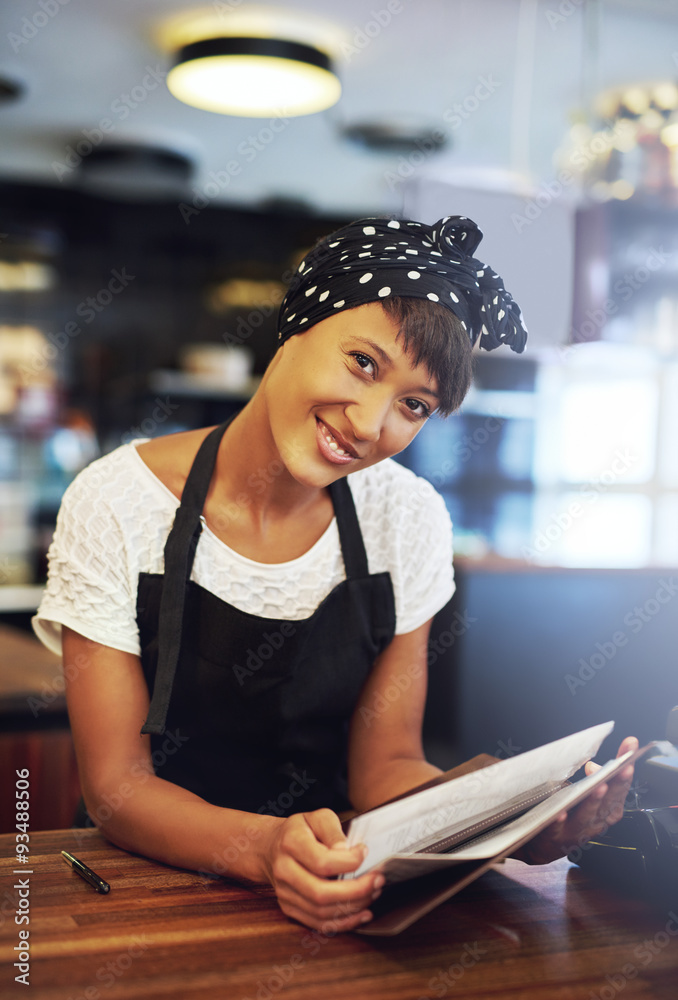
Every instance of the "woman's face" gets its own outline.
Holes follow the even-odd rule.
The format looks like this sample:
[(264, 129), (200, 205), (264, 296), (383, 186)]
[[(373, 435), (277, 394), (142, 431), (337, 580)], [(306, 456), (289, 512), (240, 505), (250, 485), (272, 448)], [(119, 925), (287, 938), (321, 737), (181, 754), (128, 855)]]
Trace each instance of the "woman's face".
[(269, 368), (263, 387), (274, 443), (290, 474), (305, 485), (325, 486), (347, 474), (372, 465), (403, 450), (417, 434), (437, 405), (437, 384), (424, 365), (413, 366), (396, 338), (398, 327), (377, 303), (370, 303), (333, 315), (282, 344)]

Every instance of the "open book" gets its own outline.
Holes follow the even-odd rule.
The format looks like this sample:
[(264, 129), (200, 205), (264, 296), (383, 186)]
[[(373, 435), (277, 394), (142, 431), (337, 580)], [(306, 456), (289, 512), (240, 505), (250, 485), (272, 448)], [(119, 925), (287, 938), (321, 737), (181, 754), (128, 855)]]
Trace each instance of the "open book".
[[(500, 859), (507, 856), (553, 821), (560, 812), (572, 808), (595, 788), (645, 751), (647, 747), (608, 762), (598, 771), (571, 785), (567, 780), (597, 752), (603, 740), (611, 733), (615, 723), (605, 723), (419, 791), (352, 818), (347, 829), (349, 847), (362, 842), (369, 850), (359, 869), (341, 877), (352, 878), (378, 867), (386, 877), (385, 897), (391, 885), (421, 876), (433, 876), (424, 880), (435, 888), (435, 873), (446, 871), (442, 898), (447, 898)], [(360, 930), (365, 933), (396, 933), (440, 901), (434, 890), (434, 900), (410, 917), (405, 913), (400, 921), (378, 918)]]

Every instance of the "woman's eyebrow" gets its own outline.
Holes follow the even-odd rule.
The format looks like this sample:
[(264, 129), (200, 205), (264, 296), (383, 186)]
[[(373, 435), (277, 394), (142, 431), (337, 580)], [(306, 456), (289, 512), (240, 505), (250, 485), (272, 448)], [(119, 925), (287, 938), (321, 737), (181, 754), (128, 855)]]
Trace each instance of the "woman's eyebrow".
[[(382, 364), (389, 368), (393, 368), (394, 364), (391, 358), (385, 350), (379, 345), (364, 337), (357, 337), (356, 340), (369, 347), (378, 357)], [(427, 386), (420, 386), (413, 389), (413, 392), (427, 394), (439, 401), (439, 394)]]
[(386, 367), (391, 368), (394, 366), (393, 361), (386, 351), (379, 345), (368, 339), (363, 337), (356, 337), (356, 340), (367, 346), (377, 355), (379, 359)]

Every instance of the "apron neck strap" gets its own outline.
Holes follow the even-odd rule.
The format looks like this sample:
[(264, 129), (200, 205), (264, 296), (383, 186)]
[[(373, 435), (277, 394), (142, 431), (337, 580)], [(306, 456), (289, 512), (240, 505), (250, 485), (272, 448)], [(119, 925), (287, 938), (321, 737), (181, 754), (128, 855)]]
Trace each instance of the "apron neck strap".
[(220, 442), (232, 417), (208, 433), (198, 449), (182, 493), (182, 497), (166, 542), (164, 552), (164, 572), (158, 624), (158, 661), (148, 716), (141, 730), (142, 734), (161, 734), (165, 732), (166, 719), (181, 647), (186, 585), (191, 573), (198, 541), (202, 528), (201, 516), (213, 472)]
[(329, 488), (336, 517), (347, 580), (369, 576), (367, 556), (351, 491), (347, 479), (343, 478), (332, 483)]

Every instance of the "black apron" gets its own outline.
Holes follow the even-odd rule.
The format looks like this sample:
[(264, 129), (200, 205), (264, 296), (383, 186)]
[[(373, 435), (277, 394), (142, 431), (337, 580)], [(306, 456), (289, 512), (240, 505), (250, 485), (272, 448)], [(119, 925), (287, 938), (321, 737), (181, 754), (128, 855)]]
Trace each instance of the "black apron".
[(189, 579), (202, 524), (202, 512), (226, 422), (209, 433), (195, 456), (165, 548), (165, 575), (140, 573), (137, 600), (142, 666), (152, 701), (142, 733), (150, 733), (155, 774), (188, 789), (213, 804), (254, 812), (284, 815), (326, 806), (337, 811), (348, 808), (346, 769), (348, 722), (376, 657), (391, 641), (395, 628), (395, 606), (390, 573), (369, 574), (365, 550), (349, 486), (344, 477), (329, 486), (338, 528), (346, 575), (308, 618), (298, 621), (263, 618), (237, 609)]

